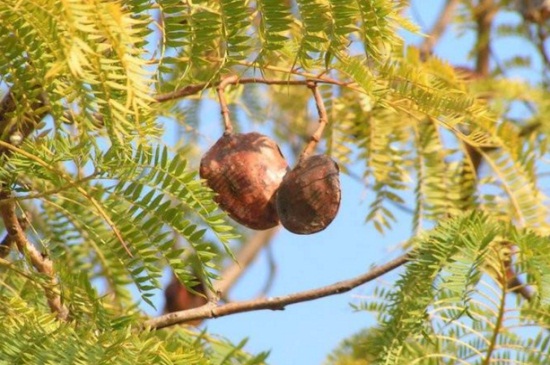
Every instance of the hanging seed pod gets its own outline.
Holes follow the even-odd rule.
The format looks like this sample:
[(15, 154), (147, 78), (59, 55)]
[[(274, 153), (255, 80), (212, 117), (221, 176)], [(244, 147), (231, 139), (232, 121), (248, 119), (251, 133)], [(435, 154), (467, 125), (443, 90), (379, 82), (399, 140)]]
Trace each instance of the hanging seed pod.
[(288, 169), (288, 165), (279, 148), (274, 141), (263, 135), (256, 133), (249, 133), (245, 134), (226, 134), (219, 139), (202, 158), (200, 168), (200, 175), (217, 194), (216, 201), (234, 220), (247, 227), (258, 230), (264, 230), (276, 226), (279, 222), (275, 204), (275, 193)]
[[(209, 302), (205, 295), (206, 291), (204, 285), (200, 282), (192, 287), (192, 291), (188, 290), (185, 286), (181, 284), (175, 275), (173, 273), (171, 281), (164, 291), (165, 301), (164, 313), (170, 313), (199, 307)], [(193, 320), (185, 323), (192, 326), (197, 326), (201, 324), (202, 320)]]
[(288, 230), (297, 234), (310, 234), (318, 232), (326, 228), (332, 221), (338, 212), (341, 196), (338, 165), (328, 157), (321, 154), (301, 159), (296, 167), (285, 176), (277, 193), (277, 209), (282, 225)]

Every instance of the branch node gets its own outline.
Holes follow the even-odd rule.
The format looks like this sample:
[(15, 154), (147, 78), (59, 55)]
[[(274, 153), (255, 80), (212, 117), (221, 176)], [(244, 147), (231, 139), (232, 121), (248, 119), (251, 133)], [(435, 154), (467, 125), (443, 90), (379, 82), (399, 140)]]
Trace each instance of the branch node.
[(217, 312), (216, 311), (217, 305), (215, 303), (211, 302), (208, 304), (210, 307), (210, 318), (217, 318), (218, 316)]

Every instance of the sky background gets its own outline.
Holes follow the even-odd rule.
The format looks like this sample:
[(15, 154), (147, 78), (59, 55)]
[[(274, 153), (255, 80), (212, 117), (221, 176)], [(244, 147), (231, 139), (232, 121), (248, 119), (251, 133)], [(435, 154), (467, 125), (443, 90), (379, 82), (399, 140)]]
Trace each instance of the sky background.
[[(365, 187), (345, 175), (341, 175), (342, 193), (342, 203), (337, 217), (325, 231), (309, 236), (298, 236), (281, 229), (272, 243), (272, 252), (277, 265), (277, 274), (269, 296), (277, 296), (315, 288), (357, 276), (367, 271), (371, 265), (383, 263), (398, 255), (397, 246), (411, 236), (411, 215), (397, 210), (393, 211), (398, 221), (392, 230), (380, 235), (371, 224), (366, 224), (365, 219), (372, 196)], [(390, 286), (398, 274), (398, 270), (379, 279), (343, 294), (289, 306), (283, 311), (259, 311), (233, 315), (205, 322), (202, 328), (206, 327), (209, 333), (220, 335), (236, 343), (248, 336), (249, 341), (245, 349), (253, 353), (271, 350), (268, 363), (276, 365), (300, 364), (305, 365), (322, 364), (328, 354), (345, 338), (375, 323), (373, 314), (354, 311), (350, 304), (357, 304), (368, 298), (375, 286), (381, 283)], [(268, 275), (266, 255), (264, 251), (233, 288), (230, 295), (233, 300), (242, 300), (255, 298), (261, 290)], [(435, 48), (435, 54), (455, 65), (473, 65), (473, 60), (468, 59), (468, 52), (474, 39), (472, 33), (467, 32), (458, 37), (451, 28)], [(413, 11), (407, 14), (427, 32), (431, 28), (443, 5), (443, 0), (412, 0)], [(513, 39), (497, 41), (506, 43), (503, 52), (523, 53), (531, 51), (527, 46)], [(219, 119), (219, 110), (214, 104), (204, 117), (213, 120)], [(407, 33), (403, 35), (408, 43), (418, 44), (422, 39)], [(162, 309), (164, 300), (159, 295), (157, 308)], [(532, 74), (518, 72), (518, 76), (530, 78)], [(212, 136), (212, 141), (217, 139), (219, 132)], [(505, 15), (501, 20), (511, 20)], [(506, 58), (506, 53), (497, 56)], [(408, 199), (413, 200), (410, 193)]]

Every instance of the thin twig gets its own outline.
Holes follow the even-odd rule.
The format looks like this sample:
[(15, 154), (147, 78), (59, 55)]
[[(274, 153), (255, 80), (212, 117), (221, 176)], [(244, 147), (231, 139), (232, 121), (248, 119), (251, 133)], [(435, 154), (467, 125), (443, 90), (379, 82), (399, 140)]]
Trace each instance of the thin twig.
[[(79, 185), (97, 178), (100, 172), (94, 172), (92, 174), (70, 182), (62, 186), (52, 189), (41, 192), (37, 192), (32, 194), (22, 195), (16, 197), (12, 197), (0, 198), (0, 202), (7, 200), (20, 201), (38, 199), (61, 193), (70, 189), (77, 185)], [(29, 188), (30, 184), (26, 184), (25, 187)]]
[[(13, 145), (0, 140), (0, 148), (4, 147), (7, 150), (18, 153), (37, 163), (41, 166), (57, 174), (74, 186), (76, 190), (86, 198), (110, 227), (121, 244), (130, 257), (134, 257), (133, 256), (120, 231), (111, 218), (99, 203), (88, 191), (77, 184), (72, 180), (71, 176), (56, 168), (40, 158), (33, 154), (17, 147)], [(0, 201), (8, 197), (0, 196)]]
[(518, 255), (519, 251), (519, 247), (508, 241), (502, 241), (502, 243), (509, 252), (509, 255), (503, 255), (503, 268), (504, 273), (502, 277), (502, 282), (505, 287), (509, 290), (522, 297), (528, 301), (532, 300), (535, 293), (529, 285), (523, 283), (521, 279), (518, 276), (514, 268), (513, 261), (514, 257)]
[(544, 63), (546, 67), (550, 67), (550, 57), (546, 49), (545, 44), (548, 37), (548, 36), (543, 25), (539, 24), (537, 24), (537, 41), (535, 41), (537, 47)]
[(316, 82), (310, 82), (306, 85), (311, 89), (314, 96), (315, 101), (319, 117), (319, 125), (317, 129), (314, 133), (310, 138), (310, 140), (301, 154), (299, 158), (301, 160), (308, 157), (315, 149), (317, 145), (321, 139), (324, 129), (328, 122), (326, 111), (322, 97)]
[(350, 291), (352, 289), (377, 278), (403, 265), (409, 261), (411, 257), (409, 253), (407, 253), (383, 265), (374, 268), (366, 273), (351, 279), (339, 282), (323, 287), (282, 296), (257, 299), (253, 300), (228, 303), (222, 305), (218, 305), (211, 303), (198, 308), (166, 314), (149, 320), (144, 323), (144, 328), (158, 329), (199, 319), (216, 318), (233, 314), (252, 311), (263, 310), (283, 310), (288, 305), (309, 301)]
[(528, 301), (532, 301), (534, 294), (534, 292), (530, 286), (522, 282), (518, 277), (513, 268), (510, 266), (506, 268), (506, 274), (507, 280), (506, 278), (507, 289), (519, 295)]
[(305, 80), (273, 80), (258, 78), (244, 78), (240, 79), (234, 75), (225, 78), (219, 82), (196, 84), (198, 85), (190, 85), (182, 89), (165, 94), (157, 95), (155, 99), (158, 103), (177, 99), (192, 95), (211, 87), (216, 87), (225, 129), (225, 134), (230, 134), (233, 130), (232, 124), (230, 118), (224, 91), (228, 85), (249, 84), (284, 85), (304, 85), (312, 89), (315, 99), (319, 115), (319, 128), (311, 138), (311, 140), (302, 154), (303, 158), (311, 153), (319, 141), (324, 128), (327, 122), (326, 112), (322, 98), (317, 85), (319, 83), (342, 85), (340, 81), (325, 78), (321, 76), (317, 78)]
[(225, 88), (230, 84), (234, 84), (238, 82), (238, 77), (234, 75), (225, 78), (220, 82), (217, 88), (217, 92), (218, 96), (223, 120), (225, 129), (224, 134), (227, 135), (232, 133), (233, 128), (229, 114), (229, 110), (227, 104), (225, 96)]
[[(240, 84), (258, 84), (273, 85), (292, 86), (303, 85), (307, 86), (311, 81), (315, 82), (343, 86), (347, 86), (346, 84), (334, 79), (323, 77), (319, 78), (313, 77), (306, 80), (278, 80), (259, 78), (254, 77), (248, 78), (242, 78), (240, 79), (231, 77), (223, 80), (226, 86), (231, 84), (235, 85)], [(190, 85), (178, 90), (164, 94), (160, 94), (155, 97), (155, 101), (160, 102), (165, 102), (182, 98), (196, 94), (209, 88), (219, 87), (222, 82), (211, 82), (209, 83), (205, 83)]]
[(490, 58), (491, 48), (490, 44), (492, 23), (495, 15), (498, 9), (493, 0), (483, 0), (474, 10), (474, 14), (477, 26), (477, 33), (476, 48), (477, 52), (476, 63), (476, 70), (481, 76), (486, 77), (489, 75)]
[(452, 19), (453, 14), (459, 2), (458, 0), (447, 0), (446, 4), (440, 14), (436, 23), (431, 30), (429, 35), (425, 38), (423, 42), (420, 46), (420, 51), (422, 55), (426, 57), (432, 53), (435, 46), (441, 37), (444, 33), (448, 25)]
[[(50, 287), (45, 291), (49, 307), (53, 313), (57, 313), (57, 317), (62, 320), (66, 320), (68, 316), (68, 311), (61, 302), (61, 297), (57, 291), (58, 283), (54, 271), (52, 261), (42, 255), (28, 240), (20, 224), (16, 214), (15, 202), (10, 200), (0, 202), (0, 213), (9, 236), (11, 236), (19, 251), (28, 258), (33, 266), (37, 271), (46, 275), (50, 278)], [(5, 192), (1, 194), (7, 194)]]
[[(490, 38), (493, 20), (498, 8), (493, 0), (484, 0), (474, 9), (478, 33), (476, 45), (477, 49), (476, 68), (477, 74), (484, 78), (489, 76), (490, 70), (490, 61), (491, 49)], [(532, 293), (528, 287), (518, 278), (511, 266), (506, 268), (509, 281), (508, 288), (525, 299), (532, 300)], [(471, 146), (466, 143), (466, 150), (471, 161), (473, 162), (476, 174), (483, 159), (484, 149)]]
[(226, 298), (229, 290), (237, 281), (246, 269), (253, 261), (261, 250), (264, 247), (268, 244), (279, 229), (279, 227), (275, 227), (271, 229), (263, 231), (259, 231), (252, 235), (250, 239), (244, 244), (242, 249), (237, 255), (236, 261), (221, 274), (222, 280), (215, 284), (216, 291), (219, 293), (222, 298)]
[(261, 298), (264, 297), (268, 294), (271, 289), (274, 282), (277, 271), (277, 265), (273, 253), (272, 246), (268, 245), (265, 247), (268, 264), (268, 276), (266, 281), (258, 296), (256, 296)]

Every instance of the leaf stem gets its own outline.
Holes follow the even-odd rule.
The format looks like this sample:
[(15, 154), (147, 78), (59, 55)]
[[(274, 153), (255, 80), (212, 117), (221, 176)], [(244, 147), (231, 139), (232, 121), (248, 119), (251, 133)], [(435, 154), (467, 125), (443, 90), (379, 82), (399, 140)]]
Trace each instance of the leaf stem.
[(506, 307), (506, 296), (508, 287), (506, 273), (506, 269), (504, 263), (500, 262), (501, 266), (500, 271), (502, 276), (499, 282), (501, 289), (499, 305), (498, 312), (495, 325), (490, 342), (489, 341), (489, 346), (486, 352), (486, 356), (481, 364), (485, 365), (489, 365), (491, 363), (491, 359), (496, 347), (499, 334), (503, 325), (505, 309)]

